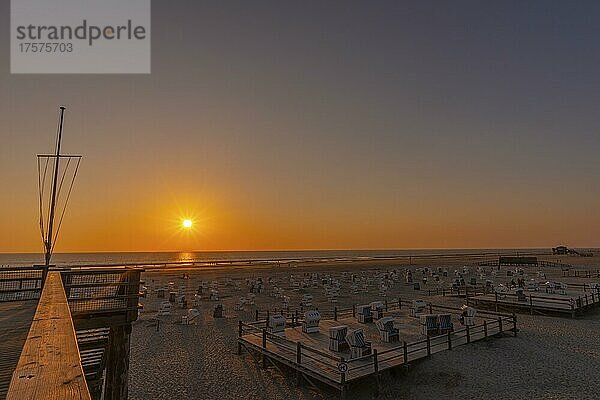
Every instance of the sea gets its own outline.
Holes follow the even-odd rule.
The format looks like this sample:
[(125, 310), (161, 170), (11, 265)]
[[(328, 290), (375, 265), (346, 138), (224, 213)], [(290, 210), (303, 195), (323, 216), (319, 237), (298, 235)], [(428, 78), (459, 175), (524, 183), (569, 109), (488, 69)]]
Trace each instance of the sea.
[[(227, 262), (244, 261), (328, 259), (334, 260), (345, 259), (365, 259), (415, 257), (444, 256), (477, 256), (522, 255), (548, 255), (552, 253), (551, 248), (518, 248), (510, 249), (413, 249), (391, 250), (331, 250), (257, 251), (211, 251), (189, 252), (121, 252), (57, 253), (52, 256), (52, 264), (59, 266), (134, 264), (152, 264), (193, 262), (194, 263), (216, 262), (220, 261)], [(28, 266), (45, 262), (42, 253), (2, 253), (0, 257), (0, 266)], [(592, 251), (599, 249), (588, 249)]]

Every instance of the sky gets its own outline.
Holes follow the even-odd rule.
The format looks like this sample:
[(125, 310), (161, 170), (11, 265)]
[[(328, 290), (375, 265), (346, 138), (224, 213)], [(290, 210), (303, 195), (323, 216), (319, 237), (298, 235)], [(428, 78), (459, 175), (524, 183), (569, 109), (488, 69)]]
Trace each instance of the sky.
[[(0, 89), (0, 252), (42, 252), (38, 223), (36, 154), (53, 151), (59, 104), (67, 105), (63, 151), (84, 155), (55, 251), (141, 251), (547, 247), (563, 244), (575, 247), (600, 247), (600, 157), (600, 46), (599, 1), (526, 1), (418, 1), (152, 1), (152, 73), (147, 75), (11, 75), (9, 53), (9, 1), (1, 0), (0, 9)], [(184, 218), (195, 221), (192, 230), (180, 229)]]

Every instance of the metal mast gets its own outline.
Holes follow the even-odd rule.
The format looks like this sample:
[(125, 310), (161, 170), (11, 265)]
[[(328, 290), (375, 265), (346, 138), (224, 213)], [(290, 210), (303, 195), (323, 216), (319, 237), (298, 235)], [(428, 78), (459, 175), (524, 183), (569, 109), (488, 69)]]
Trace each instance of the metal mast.
[(64, 114), (66, 107), (60, 105), (60, 116), (56, 152), (52, 185), (51, 202), (47, 237), (45, 241), (45, 247), (46, 251), (45, 256), (45, 265), (49, 266), (52, 250), (52, 240), (56, 203), (56, 195), (60, 157), (60, 153), (62, 134), (64, 118)]
[[(45, 266), (49, 266), (54, 246), (58, 236), (67, 205), (78, 170), (82, 155), (67, 155), (61, 154), (62, 135), (63, 131), (64, 119), (66, 107), (60, 106), (60, 113), (55, 152), (54, 154), (38, 154), (37, 158), (38, 168), (38, 178), (39, 200), (40, 229), (45, 251)], [(65, 180), (67, 181), (65, 187), (68, 187), (66, 195), (61, 196), (62, 191)], [(45, 191), (47, 182), (49, 186), (48, 191)], [(54, 165), (50, 164), (50, 160), (54, 160)], [(51, 177), (47, 181), (46, 177), (51, 174)], [(43, 211), (47, 204), (47, 212)], [(61, 169), (61, 161), (64, 161)]]

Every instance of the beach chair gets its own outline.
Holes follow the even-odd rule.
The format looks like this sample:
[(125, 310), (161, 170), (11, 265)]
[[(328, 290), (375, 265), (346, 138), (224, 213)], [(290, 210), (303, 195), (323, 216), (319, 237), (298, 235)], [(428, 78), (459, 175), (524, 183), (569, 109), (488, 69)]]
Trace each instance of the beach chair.
[(558, 294), (562, 295), (566, 295), (567, 293), (566, 291), (568, 287), (568, 285), (563, 283), (557, 283), (557, 287), (556, 288), (558, 292)]
[(267, 327), (267, 331), (273, 334), (280, 335), (285, 335), (285, 326), (286, 322), (285, 317), (284, 317), (280, 314), (274, 314), (269, 317), (269, 323)]
[(539, 287), (538, 283), (533, 279), (532, 279), (527, 282), (526, 287), (527, 291), (538, 291)]
[(320, 314), (317, 310), (312, 310), (304, 313), (304, 320), (302, 323), (302, 331), (305, 333), (318, 333), (319, 331)]
[(177, 302), (176, 302), (178, 307), (181, 308), (187, 308), (187, 301), (185, 295), (181, 295), (177, 297)]
[(420, 314), (424, 313), (426, 309), (427, 305), (427, 304), (424, 300), (416, 299), (417, 300), (413, 300), (411, 306), (409, 310), (409, 315), (413, 317), (416, 317)]
[(369, 323), (373, 322), (373, 317), (370, 305), (359, 305), (361, 306), (357, 306), (356, 313), (357, 311), (357, 318), (358, 322), (363, 323)]
[(475, 325), (475, 321), (476, 309), (468, 306), (464, 304), (461, 308), (460, 322), (465, 326), (473, 326)]
[(171, 314), (171, 307), (172, 307), (170, 302), (162, 302), (159, 309), (158, 314), (158, 316), (166, 316)]
[(359, 358), (371, 354), (371, 342), (366, 342), (364, 334), (362, 329), (358, 329), (349, 332), (346, 336), (346, 341), (350, 348), (351, 354), (351, 358)]
[(378, 320), (384, 316), (384, 303), (380, 301), (376, 301), (371, 303), (370, 304), (371, 310), (373, 317), (374, 320)]
[(337, 352), (343, 351), (349, 348), (348, 344), (346, 341), (346, 337), (348, 330), (348, 326), (337, 326), (329, 328), (329, 350)]
[(438, 315), (434, 314), (424, 314), (420, 316), (420, 323), (422, 330), (422, 334), (429, 336), (437, 335), (439, 332), (439, 326)]
[(453, 332), (453, 324), (451, 318), (451, 314), (439, 314), (438, 317), (438, 323), (439, 333), (441, 334), (445, 334), (449, 332)]
[(190, 309), (189, 309), (186, 315), (183, 315), (181, 321), (183, 325), (188, 325), (192, 323), (200, 314), (198, 310), (194, 308)]
[(223, 318), (224, 316), (224, 307), (222, 303), (218, 304), (216, 304), (213, 309), (213, 318)]
[(517, 297), (517, 301), (524, 302), (526, 302), (527, 301), (527, 297), (524, 292), (524, 290), (522, 287), (518, 287), (515, 289), (515, 293)]
[(302, 298), (301, 304), (303, 308), (312, 307), (313, 297), (312, 295), (308, 294), (304, 294)]
[(376, 321), (376, 325), (380, 333), (380, 337), (382, 341), (387, 343), (399, 341), (399, 330), (394, 327), (394, 317), (383, 317)]

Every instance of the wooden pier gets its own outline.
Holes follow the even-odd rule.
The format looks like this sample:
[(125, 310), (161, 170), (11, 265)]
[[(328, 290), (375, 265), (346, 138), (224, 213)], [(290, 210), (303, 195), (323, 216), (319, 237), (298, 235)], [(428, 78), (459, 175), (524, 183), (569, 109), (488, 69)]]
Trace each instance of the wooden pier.
[[(317, 381), (339, 391), (344, 398), (351, 385), (359, 381), (373, 381), (378, 387), (380, 374), (391, 369), (408, 365), (413, 362), (430, 357), (436, 353), (508, 332), (517, 335), (517, 321), (514, 315), (482, 311), (478, 312), (479, 323), (474, 326), (464, 327), (442, 335), (392, 343), (379, 342), (374, 324), (359, 324), (353, 316), (354, 308), (350, 309), (335, 309), (333, 313), (335, 319), (326, 320), (321, 319), (319, 333), (307, 334), (300, 329), (297, 313), (289, 313), (286, 322), (285, 336), (278, 336), (267, 331), (268, 318), (250, 323), (239, 322), (238, 349), (239, 355), (245, 348), (265, 369), (269, 363), (279, 368), (280, 364), (295, 372), (298, 384), (303, 380), (312, 384)], [(368, 340), (373, 341), (372, 354), (359, 358), (351, 359), (348, 352), (334, 352), (329, 350), (328, 327), (346, 324), (350, 328), (362, 328)], [(411, 302), (400, 300), (394, 300), (386, 304), (385, 316), (406, 316)], [(461, 310), (452, 307), (429, 305), (429, 311), (435, 313), (451, 313), (458, 314)]]
[[(56, 399), (69, 398), (92, 399), (127, 399), (127, 376), (129, 361), (129, 336), (131, 332), (131, 322), (137, 318), (140, 275), (141, 269), (115, 267), (86, 269), (78, 268), (46, 269), (43, 265), (25, 268), (0, 268), (0, 306), (5, 312), (3, 319), (14, 325), (10, 331), (2, 332), (6, 344), (0, 345), (0, 361), (4, 374), (0, 376), (0, 389), (7, 388), (8, 393), (0, 391), (0, 399)], [(23, 303), (31, 311), (23, 314)]]

